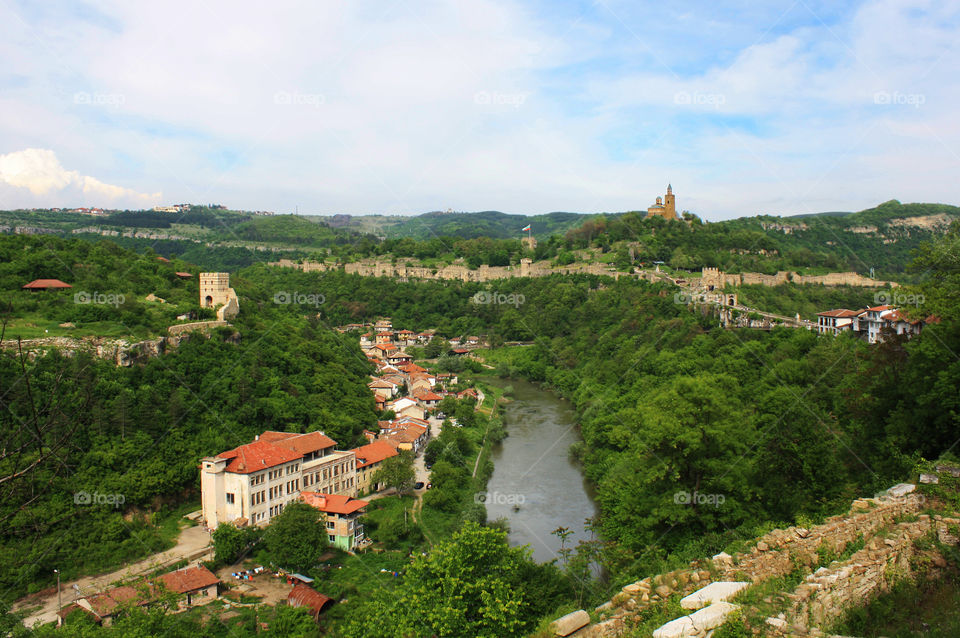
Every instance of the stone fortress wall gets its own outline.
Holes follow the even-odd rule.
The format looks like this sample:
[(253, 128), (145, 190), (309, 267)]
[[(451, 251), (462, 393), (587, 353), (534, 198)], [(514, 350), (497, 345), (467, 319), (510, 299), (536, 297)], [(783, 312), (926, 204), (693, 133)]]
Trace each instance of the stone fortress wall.
[[(581, 638), (601, 638), (630, 634), (644, 609), (675, 594), (689, 597), (709, 584), (735, 592), (752, 584), (790, 574), (799, 565), (815, 569), (820, 557), (818, 550), (840, 555), (852, 544), (862, 542), (864, 546), (844, 561), (837, 560), (812, 572), (793, 591), (781, 592), (786, 609), (777, 616), (766, 618), (768, 636), (819, 636), (849, 608), (863, 605), (874, 596), (888, 590), (897, 576), (912, 576), (912, 561), (919, 552), (915, 540), (934, 533), (941, 542), (956, 545), (959, 518), (920, 514), (931, 505), (924, 495), (915, 492), (915, 484), (900, 484), (875, 497), (855, 500), (847, 514), (828, 518), (823, 524), (807, 529), (796, 527), (773, 530), (757, 540), (750, 550), (732, 556), (722, 553), (712, 558), (692, 562), (689, 567), (649, 577), (627, 585), (611, 600), (595, 609), (593, 624), (582, 623), (569, 634)], [(738, 607), (723, 601), (713, 603), (726, 606), (710, 627), (695, 627), (696, 614), (674, 620), (654, 632), (655, 638), (678, 636), (702, 636), (708, 630), (721, 624), (728, 613)], [(937, 555), (933, 560), (934, 570), (947, 565)], [(943, 468), (954, 477), (960, 477), (960, 468)]]
[[(607, 264), (583, 262), (554, 268), (547, 260), (535, 262), (523, 258), (517, 266), (497, 267), (482, 265), (474, 271), (461, 264), (451, 264), (438, 269), (412, 265), (409, 260), (366, 260), (344, 264), (329, 265), (321, 262), (306, 261), (301, 263), (286, 259), (267, 264), (271, 266), (293, 268), (308, 272), (323, 272), (341, 269), (350, 274), (408, 279), (457, 280), (462, 281), (485, 282), (515, 277), (541, 277), (553, 274), (586, 274), (611, 276), (616, 279), (623, 276), (631, 276), (653, 281), (667, 279), (660, 271), (641, 271), (632, 275), (616, 271)], [(829, 273), (824, 275), (806, 276), (790, 271), (782, 271), (774, 275), (755, 273), (730, 274), (722, 272), (715, 268), (703, 268), (701, 280), (701, 286), (719, 288), (752, 284), (772, 286), (793, 282), (799, 284), (819, 284), (831, 286), (845, 285), (871, 287), (895, 287), (897, 283), (875, 280), (853, 272)]]

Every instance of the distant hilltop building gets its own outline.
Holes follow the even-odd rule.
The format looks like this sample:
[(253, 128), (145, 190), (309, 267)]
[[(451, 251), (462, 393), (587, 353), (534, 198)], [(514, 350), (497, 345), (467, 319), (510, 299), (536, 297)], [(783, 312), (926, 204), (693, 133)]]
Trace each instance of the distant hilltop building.
[(675, 196), (672, 191), (672, 185), (668, 184), (665, 197), (656, 197), (656, 203), (647, 208), (647, 218), (655, 216), (660, 216), (666, 219), (677, 219), (675, 203)]

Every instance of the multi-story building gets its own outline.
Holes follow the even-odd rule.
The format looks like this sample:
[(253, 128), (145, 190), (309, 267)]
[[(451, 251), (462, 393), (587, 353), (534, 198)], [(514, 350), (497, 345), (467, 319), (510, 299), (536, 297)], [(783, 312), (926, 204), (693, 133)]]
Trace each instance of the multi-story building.
[(220, 523), (231, 522), (240, 526), (251, 525), (263, 526), (280, 513), (286, 504), (298, 498), (301, 491), (306, 489), (323, 494), (339, 494), (351, 496), (356, 494), (356, 460), (353, 451), (336, 451), (336, 442), (320, 432), (302, 434), (266, 431), (252, 442), (211, 457), (201, 459), (201, 488), (203, 517), (208, 528), (214, 530)]
[(396, 447), (383, 440), (375, 440), (370, 443), (352, 450), (356, 458), (356, 481), (358, 494), (366, 494), (378, 491), (380, 485), (372, 481), (372, 477), (385, 459), (399, 454)]
[(361, 516), (368, 502), (348, 496), (332, 494), (322, 494), (315, 492), (303, 492), (301, 496), (304, 502), (314, 507), (326, 515), (326, 526), (329, 542), (336, 547), (345, 551), (349, 551), (366, 542), (363, 526), (357, 519)]

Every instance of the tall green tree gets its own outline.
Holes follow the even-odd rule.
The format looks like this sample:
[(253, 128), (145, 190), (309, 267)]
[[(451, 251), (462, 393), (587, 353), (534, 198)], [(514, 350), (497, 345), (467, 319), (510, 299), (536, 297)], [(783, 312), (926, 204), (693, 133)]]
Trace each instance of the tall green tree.
[(326, 549), (328, 541), (324, 517), (317, 509), (304, 503), (292, 502), (285, 506), (280, 515), (272, 519), (264, 534), (264, 542), (273, 562), (278, 566), (290, 569), (305, 570), (315, 565), (319, 556)]

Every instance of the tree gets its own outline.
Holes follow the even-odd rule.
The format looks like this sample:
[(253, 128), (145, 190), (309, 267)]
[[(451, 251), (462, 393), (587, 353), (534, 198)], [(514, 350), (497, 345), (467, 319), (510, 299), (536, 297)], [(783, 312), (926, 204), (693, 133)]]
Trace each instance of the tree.
[(395, 456), (385, 459), (371, 478), (372, 482), (376, 484), (382, 484), (386, 487), (395, 489), (400, 496), (412, 489), (416, 477), (412, 455), (405, 451)]
[(402, 586), (388, 593), (382, 592), (366, 603), (366, 608), (348, 628), (348, 636), (468, 636), (489, 637), (522, 635), (532, 628), (531, 603), (521, 580), (530, 560), (529, 548), (510, 548), (507, 542), (506, 533), (469, 521), (448, 540), (437, 544), (426, 555), (418, 556), (409, 567)]
[(246, 551), (260, 540), (263, 532), (259, 527), (253, 527), (239, 528), (231, 523), (221, 523), (211, 535), (214, 545), (216, 562), (224, 565), (236, 562)]
[(287, 504), (281, 514), (273, 519), (264, 534), (264, 543), (275, 565), (289, 569), (306, 570), (315, 564), (318, 557), (327, 547), (327, 534), (319, 511), (304, 503), (295, 502)]

